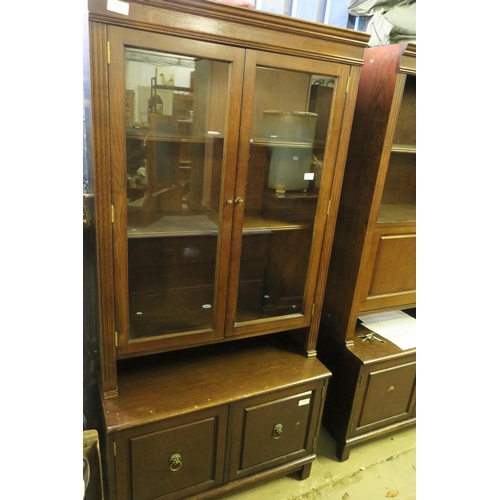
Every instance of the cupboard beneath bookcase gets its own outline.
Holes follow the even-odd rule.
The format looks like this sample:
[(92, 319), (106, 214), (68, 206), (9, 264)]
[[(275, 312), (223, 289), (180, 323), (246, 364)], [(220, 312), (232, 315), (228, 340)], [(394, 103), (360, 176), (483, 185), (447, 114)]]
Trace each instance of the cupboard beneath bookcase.
[(367, 49), (361, 75), (350, 143), (325, 294), (318, 345), (318, 356), (333, 372), (323, 418), (324, 424), (336, 440), (338, 458), (346, 460), (353, 445), (416, 422), (416, 348), (403, 350), (388, 340), (383, 343), (365, 338), (370, 332), (358, 321), (359, 316), (394, 310), (406, 310), (415, 318), (416, 313), (416, 45), (401, 44)]
[(99, 278), (103, 408), (105, 421), (106, 463), (110, 499), (211, 497), (270, 477), (297, 472), (305, 479), (315, 457), (316, 442), (330, 372), (316, 357), (316, 342), (331, 247), (364, 47), (367, 35), (216, 3), (195, 1), (129, 2), (127, 13), (111, 11), (104, 0), (89, 0), (93, 132), (96, 197), (96, 229)]

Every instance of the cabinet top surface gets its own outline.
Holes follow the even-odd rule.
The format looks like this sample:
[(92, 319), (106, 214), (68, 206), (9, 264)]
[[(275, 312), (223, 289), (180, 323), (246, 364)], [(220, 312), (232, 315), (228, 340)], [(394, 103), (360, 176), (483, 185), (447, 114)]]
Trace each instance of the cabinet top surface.
[(362, 341), (364, 340), (357, 335), (365, 335), (371, 331), (360, 324), (357, 324), (353, 340), (353, 344), (347, 348), (364, 364), (368, 364), (405, 356), (414, 356), (416, 353), (416, 348), (414, 348), (403, 350), (399, 347), (388, 340), (383, 343), (375, 341), (371, 344), (369, 340)]
[(132, 426), (150, 423), (179, 414), (224, 404), (280, 389), (316, 381), (332, 375), (317, 358), (310, 358), (270, 345), (244, 346), (239, 342), (199, 349), (193, 349), (143, 358), (128, 360), (122, 365), (119, 376), (119, 395), (104, 401), (104, 409), (107, 426), (109, 431), (118, 431)]

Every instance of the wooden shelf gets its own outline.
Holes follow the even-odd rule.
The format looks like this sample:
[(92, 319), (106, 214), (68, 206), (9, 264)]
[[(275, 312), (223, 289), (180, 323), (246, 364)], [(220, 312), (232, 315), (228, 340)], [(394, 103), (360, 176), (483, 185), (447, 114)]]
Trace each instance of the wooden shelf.
[(274, 220), (257, 217), (245, 217), (243, 227), (243, 234), (261, 231), (263, 230), (276, 231), (284, 231), (304, 229), (310, 228), (312, 226), (312, 222), (305, 222), (303, 223), (299, 222), (295, 223), (287, 221)]
[(409, 224), (416, 224), (416, 204), (385, 204), (380, 206), (379, 213), (378, 211), (377, 225)]
[(304, 142), (282, 141), (278, 141), (266, 138), (254, 138), (250, 140), (252, 145), (257, 146), (275, 147), (298, 148), (313, 148), (313, 142)]
[[(196, 143), (194, 144), (205, 143), (207, 139), (222, 140), (225, 138), (220, 134), (209, 134), (193, 136), (180, 132), (174, 135), (170, 134), (160, 134), (152, 132), (151, 129), (140, 129), (142, 130), (127, 129), (127, 140), (149, 141), (162, 142), (173, 142)], [(193, 123), (186, 120), (182, 120), (181, 123)]]
[[(216, 222), (215, 216), (203, 215), (170, 215), (152, 218), (142, 216), (142, 214), (129, 214), (129, 222), (127, 231), (129, 239), (135, 238), (156, 237), (189, 236), (214, 236), (218, 234), (218, 226)], [(250, 234), (265, 231), (284, 231), (306, 229), (312, 227), (312, 222), (294, 222), (266, 219), (259, 217), (247, 217), (244, 219), (243, 234)]]
[(416, 145), (408, 144), (393, 144), (391, 151), (394, 153), (416, 154)]

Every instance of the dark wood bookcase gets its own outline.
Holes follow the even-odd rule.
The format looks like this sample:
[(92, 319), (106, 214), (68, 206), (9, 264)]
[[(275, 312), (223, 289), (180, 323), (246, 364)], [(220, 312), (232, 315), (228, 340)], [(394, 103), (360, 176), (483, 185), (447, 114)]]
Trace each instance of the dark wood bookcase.
[(416, 45), (401, 44), (366, 49), (364, 58), (340, 203), (322, 314), (318, 348), (319, 358), (333, 371), (323, 421), (337, 442), (339, 459), (346, 460), (353, 445), (416, 422), (416, 348), (403, 350), (388, 340), (384, 343), (366, 341), (361, 338), (369, 332), (357, 318), (362, 315), (393, 310), (406, 310), (416, 318)]
[(93, 158), (95, 186), (95, 225), (100, 321), (101, 391), (104, 422), (103, 443), (107, 497), (111, 500), (208, 498), (284, 474), (298, 473), (302, 479), (309, 475), (314, 458), (330, 371), (316, 357), (317, 337), (363, 55), (368, 38), (366, 34), (213, 2), (160, 0), (114, 2), (88, 0)]

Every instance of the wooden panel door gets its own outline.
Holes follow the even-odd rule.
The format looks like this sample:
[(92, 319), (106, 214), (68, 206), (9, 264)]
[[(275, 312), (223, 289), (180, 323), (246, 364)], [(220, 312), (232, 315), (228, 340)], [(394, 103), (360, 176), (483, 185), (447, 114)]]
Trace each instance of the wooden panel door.
[(415, 354), (404, 360), (400, 359), (396, 362), (386, 362), (364, 367), (360, 375), (360, 386), (353, 404), (353, 412), (348, 433), (349, 437), (365, 433), (376, 429), (385, 427), (391, 424), (411, 418), (414, 410), (416, 394), (416, 365)]
[(116, 464), (117, 484), (117, 500), (149, 500), (159, 498), (166, 500), (172, 500), (185, 497), (211, 488), (221, 484), (223, 479), (223, 459), (227, 420), (227, 406), (203, 411), (118, 433), (115, 439), (117, 452)]
[(410, 307), (416, 303), (416, 240), (415, 225), (404, 227), (377, 227), (374, 232), (364, 287), (364, 298), (359, 307), (360, 312), (377, 310), (390, 307)]
[(229, 474), (228, 479), (231, 481), (260, 471), (305, 457), (313, 453), (313, 442), (322, 405), (322, 389), (324, 381), (313, 384), (305, 384), (298, 388), (285, 391), (277, 391), (273, 394), (257, 397), (232, 404), (230, 410), (230, 419), (232, 436), (230, 441)]

